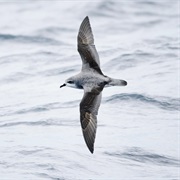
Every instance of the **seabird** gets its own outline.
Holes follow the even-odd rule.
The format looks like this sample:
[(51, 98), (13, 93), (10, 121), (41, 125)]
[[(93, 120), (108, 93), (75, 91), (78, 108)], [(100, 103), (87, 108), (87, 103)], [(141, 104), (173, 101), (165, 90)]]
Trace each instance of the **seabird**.
[(90, 23), (88, 16), (87, 15), (81, 23), (77, 38), (77, 48), (82, 60), (82, 68), (80, 73), (67, 79), (64, 84), (61, 85), (60, 88), (66, 86), (84, 90), (84, 95), (80, 103), (80, 119), (83, 135), (87, 146), (91, 153), (95, 152), (94, 151), (94, 144), (96, 135), (97, 123), (97, 117), (98, 111), (101, 101), (103, 87), (116, 86), (126, 86), (127, 82), (123, 80), (111, 78), (103, 74), (103, 73), (100, 67), (100, 63), (99, 56), (95, 47), (94, 43), (94, 39)]

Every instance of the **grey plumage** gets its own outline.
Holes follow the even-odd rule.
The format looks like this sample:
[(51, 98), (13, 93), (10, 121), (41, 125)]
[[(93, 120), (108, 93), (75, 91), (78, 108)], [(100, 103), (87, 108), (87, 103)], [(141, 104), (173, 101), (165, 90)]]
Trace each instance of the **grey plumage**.
[(123, 86), (127, 85), (127, 82), (123, 80), (115, 79), (105, 76), (102, 72), (100, 68), (100, 62), (98, 53), (94, 44), (94, 39), (93, 35), (88, 16), (82, 21), (80, 27), (77, 39), (78, 43), (78, 51), (81, 57), (82, 61), (82, 68), (80, 73), (67, 79), (66, 82), (62, 85), (60, 87), (68, 86), (80, 89), (84, 89), (84, 95), (80, 104), (80, 120), (83, 134), (86, 144), (92, 154), (94, 151), (94, 144), (96, 135), (97, 123), (97, 117), (98, 111), (101, 101), (103, 87), (114, 86)]

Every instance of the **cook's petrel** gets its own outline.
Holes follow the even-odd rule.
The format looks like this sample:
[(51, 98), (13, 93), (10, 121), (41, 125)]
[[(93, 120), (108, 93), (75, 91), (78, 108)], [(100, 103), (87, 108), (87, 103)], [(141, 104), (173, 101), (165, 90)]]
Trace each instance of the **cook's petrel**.
[(80, 73), (67, 79), (65, 83), (59, 87), (67, 86), (80, 89), (84, 89), (84, 95), (80, 104), (80, 119), (83, 135), (86, 143), (91, 153), (93, 153), (94, 149), (94, 145), (96, 133), (97, 123), (97, 117), (98, 111), (101, 101), (102, 91), (104, 87), (113, 86), (126, 86), (127, 82), (123, 80), (111, 78), (103, 74), (100, 68), (100, 64), (99, 57), (94, 44), (94, 39), (88, 16), (87, 15), (81, 24), (78, 35), (77, 39), (78, 43), (78, 51), (81, 57), (82, 61), (82, 68)]

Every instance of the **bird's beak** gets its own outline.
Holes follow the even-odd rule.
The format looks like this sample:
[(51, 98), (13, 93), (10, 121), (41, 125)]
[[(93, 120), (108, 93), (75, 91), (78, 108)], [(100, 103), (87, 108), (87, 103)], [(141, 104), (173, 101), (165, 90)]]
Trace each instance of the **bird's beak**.
[(65, 82), (64, 84), (59, 87), (61, 88), (63, 87), (66, 86)]

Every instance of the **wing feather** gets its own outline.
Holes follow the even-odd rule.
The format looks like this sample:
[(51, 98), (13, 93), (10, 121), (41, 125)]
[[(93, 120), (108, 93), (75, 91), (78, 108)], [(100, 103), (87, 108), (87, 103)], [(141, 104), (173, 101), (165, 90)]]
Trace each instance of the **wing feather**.
[(100, 68), (100, 63), (99, 56), (97, 52), (96, 48), (94, 44), (94, 39), (91, 27), (88, 16), (83, 20), (83, 21), (81, 24), (78, 35), (78, 51), (82, 59), (83, 64), (82, 66), (82, 70), (86, 69), (87, 71), (87, 68), (91, 68), (95, 70), (97, 72), (101, 74), (103, 74)]
[(100, 106), (102, 93), (101, 92), (99, 93), (85, 92), (82, 100), (80, 104), (80, 117), (81, 125), (83, 133), (84, 138), (87, 146), (91, 153), (93, 153), (94, 149), (94, 144), (96, 135), (97, 123), (97, 117), (99, 106)]

